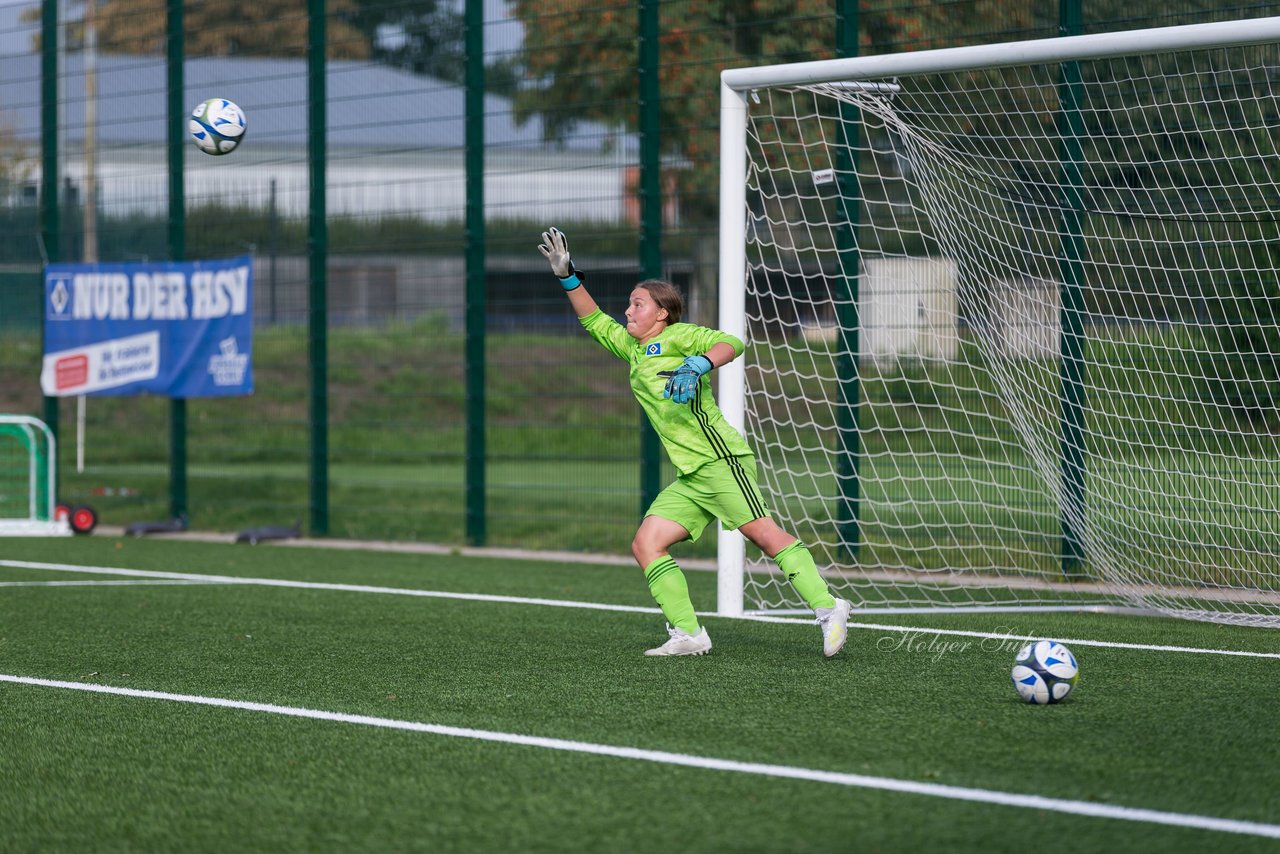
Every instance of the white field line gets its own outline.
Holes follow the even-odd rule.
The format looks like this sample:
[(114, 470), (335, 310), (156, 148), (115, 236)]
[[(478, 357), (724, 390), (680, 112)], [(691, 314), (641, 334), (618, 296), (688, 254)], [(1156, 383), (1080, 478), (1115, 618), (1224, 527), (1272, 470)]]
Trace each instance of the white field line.
[[(1119, 587), (1148, 596), (1171, 595), (1178, 597), (1222, 600), (1279, 602), (1280, 595), (1258, 590), (1217, 590), (1202, 588), (1159, 587), (1130, 581), (1120, 585), (1110, 582), (1064, 582), (1043, 578), (1016, 576), (1003, 577), (951, 571), (918, 571), (908, 567), (871, 569), (824, 565), (818, 568), (823, 577), (906, 583), (943, 588), (958, 587), (1008, 587), (1115, 595), (1128, 600)], [(635, 567), (633, 557), (614, 554), (559, 551), (544, 551), (497, 547), (451, 546), (429, 543), (301, 537), (263, 542), (263, 546), (273, 546), (416, 554), (451, 555), (523, 561), (625, 566)], [(186, 531), (152, 534), (147, 538), (232, 544), (237, 539), (234, 533)], [(717, 562), (713, 559), (683, 557), (679, 563), (683, 570), (717, 571)], [(101, 536), (124, 536), (124, 527), (100, 525), (94, 533)], [(757, 558), (750, 561), (751, 568), (767, 566), (768, 562)], [(1137, 612), (1160, 615), (1156, 609), (1131, 609)], [(890, 614), (896, 609), (876, 608), (875, 613)], [(911, 613), (927, 613), (927, 609), (907, 609)], [(978, 609), (968, 608), (966, 612), (981, 613)]]
[(98, 586), (172, 586), (215, 585), (222, 584), (226, 582), (214, 581), (148, 579), (128, 580), (68, 580), (46, 581), (16, 581), (0, 582), (0, 588), (13, 587), (75, 587)]
[(0, 566), (64, 572), (181, 580), (209, 583), (394, 595), (474, 601), (490, 603), (534, 605), (593, 609), (620, 612), (652, 614), (660, 614), (659, 608), (536, 598), (515, 597), (491, 594), (475, 594), (351, 584), (300, 581), (284, 579), (256, 578), (74, 565), (8, 560), (0, 560)]
[[(0, 566), (51, 571), (193, 581), (203, 583), (242, 585), (407, 596), (492, 603), (544, 606), (645, 614), (661, 614), (659, 608), (578, 601), (453, 592), (335, 583), (185, 573), (9, 560), (0, 560)], [(1164, 652), (1262, 658), (1280, 660), (1280, 653), (1117, 642), (1076, 638), (1054, 637), (1066, 645)], [(974, 631), (860, 622), (849, 622), (849, 629), (876, 630), (921, 635), (942, 635), (1006, 641), (1026, 641), (1036, 639), (1025, 634)], [(745, 615), (731, 619), (788, 624), (805, 624), (813, 622), (811, 618), (758, 615)], [(715, 613), (700, 612), (700, 616), (719, 617)]]
[[(1052, 639), (1070, 646), (1097, 647), (1103, 648), (1261, 658), (1280, 660), (1280, 652), (1264, 652), (1151, 644), (1132, 643), (1061, 637), (1055, 635)], [(848, 628), (898, 632), (920, 635), (943, 635), (1025, 643), (1037, 639), (1040, 635), (1029, 635), (1025, 633), (998, 633), (860, 622), (849, 622)], [(764, 615), (757, 615), (743, 618), (764, 622), (795, 623), (796, 619), (781, 618)], [(810, 620), (799, 620), (799, 622), (813, 622)]]
[(710, 770), (804, 781), (1062, 813), (1280, 839), (1280, 825), (1054, 798), (788, 766), (751, 762), (458, 727), (237, 700), (0, 674), (0, 682), (31, 686), (64, 689), (207, 706), (493, 742)]

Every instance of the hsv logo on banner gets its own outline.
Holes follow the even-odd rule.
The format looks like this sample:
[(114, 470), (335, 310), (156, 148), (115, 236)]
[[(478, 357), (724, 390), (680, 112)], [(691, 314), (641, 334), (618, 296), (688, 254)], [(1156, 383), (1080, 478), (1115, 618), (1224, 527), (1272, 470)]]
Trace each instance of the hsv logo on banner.
[(109, 264), (54, 264), (45, 268), (45, 348), (41, 380), (44, 393), (49, 396), (157, 394), (181, 399), (252, 394), (252, 259), (242, 257), (217, 261)]

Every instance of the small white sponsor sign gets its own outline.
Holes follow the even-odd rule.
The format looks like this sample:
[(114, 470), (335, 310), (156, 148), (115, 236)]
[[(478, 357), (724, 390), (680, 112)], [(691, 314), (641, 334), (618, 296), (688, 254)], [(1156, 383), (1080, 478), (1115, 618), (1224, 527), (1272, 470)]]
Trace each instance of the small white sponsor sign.
[(43, 360), (41, 383), (44, 395), (56, 397), (82, 395), (157, 377), (160, 366), (160, 344), (158, 332), (148, 332), (132, 336), (100, 342), (46, 354)]

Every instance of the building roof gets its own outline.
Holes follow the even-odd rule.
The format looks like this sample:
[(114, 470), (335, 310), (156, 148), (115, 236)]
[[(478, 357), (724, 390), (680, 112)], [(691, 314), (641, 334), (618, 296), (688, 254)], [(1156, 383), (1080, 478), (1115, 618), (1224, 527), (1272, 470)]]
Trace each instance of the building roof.
[[(441, 80), (366, 62), (330, 60), (326, 71), (328, 142), (331, 147), (388, 149), (461, 148), (464, 143), (465, 88)], [(219, 57), (188, 59), (185, 64), (185, 102), (189, 108), (210, 97), (225, 97), (238, 103), (248, 116), (248, 139), (287, 146), (305, 146), (307, 127), (307, 65), (304, 59)], [(165, 141), (166, 65), (164, 56), (98, 55), (98, 138), (100, 145), (161, 144)], [(40, 127), (41, 59), (39, 53), (0, 56), (0, 126), (10, 126), (21, 139), (38, 140)], [(545, 149), (551, 145), (543, 139), (543, 123), (537, 115), (518, 125), (509, 99), (487, 94), (484, 104), (486, 148)], [(68, 53), (64, 78), (65, 132), (67, 141), (82, 140), (85, 123), (85, 79), (82, 53)], [(556, 147), (583, 153), (600, 152), (621, 144), (628, 151), (635, 149), (634, 137), (595, 123), (582, 122)]]

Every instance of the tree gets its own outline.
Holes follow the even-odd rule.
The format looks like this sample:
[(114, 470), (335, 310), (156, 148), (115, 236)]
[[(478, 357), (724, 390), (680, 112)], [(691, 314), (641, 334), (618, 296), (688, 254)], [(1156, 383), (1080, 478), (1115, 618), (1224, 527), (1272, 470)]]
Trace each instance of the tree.
[[(327, 0), (329, 59), (364, 59), (461, 84), (465, 76), (464, 16), (455, 3), (444, 0)], [(190, 56), (251, 56), (296, 57), (305, 55), (308, 23), (306, 3), (299, 0), (220, 0), (216, 3), (186, 3), (184, 21)], [(166, 25), (164, 0), (104, 0), (97, 8), (100, 50), (111, 53), (155, 54), (165, 51)], [(510, 58), (489, 65), (488, 88), (492, 91), (513, 92), (518, 72), (518, 64)], [(68, 28), (68, 50), (80, 50), (83, 45), (83, 19), (76, 19)], [(22, 13), (22, 21), (39, 21), (41, 7), (31, 6)], [(39, 50), (39, 33), (33, 36), (33, 50)]]
[[(677, 171), (684, 209), (709, 211), (714, 204), (715, 172), (704, 165), (716, 157), (718, 133), (718, 75), (725, 67), (832, 56), (834, 26), (827, 0), (712, 0), (664, 5), (661, 11), (660, 64), (662, 146), (664, 158), (685, 161), (689, 167)], [(522, 58), (526, 81), (515, 95), (516, 115), (521, 122), (540, 115), (549, 140), (562, 139), (579, 122), (586, 120), (635, 129), (638, 121), (638, 93), (636, 67), (638, 16), (633, 4), (602, 6), (595, 0), (565, 0), (553, 12), (536, 0), (514, 0), (511, 7), (525, 30)]]
[[(215, 3), (185, 3), (184, 10), (185, 50), (191, 56), (301, 57), (306, 55), (308, 26), (307, 4), (303, 0), (221, 0)], [(98, 49), (106, 53), (161, 54), (166, 50), (167, 30), (166, 3), (162, 0), (106, 0), (95, 7), (98, 30)], [(370, 55), (370, 42), (346, 20), (357, 13), (356, 0), (327, 0), (328, 21), (327, 30), (327, 56), (332, 59), (363, 59)], [(68, 50), (81, 50), (84, 42), (83, 17), (68, 26)], [(29, 22), (39, 20), (41, 11), (38, 5), (23, 11), (22, 19)], [(39, 49), (39, 33), (33, 36), (35, 50)]]
[(28, 146), (18, 138), (13, 126), (0, 115), (0, 207), (7, 205), (14, 187), (20, 186), (29, 180), (34, 173), (34, 159)]
[(457, 83), (463, 82), (465, 73), (464, 17), (454, 4), (440, 0), (417, 0), (411, 3), (400, 0), (358, 0), (358, 9), (349, 21), (372, 46), (372, 57), (385, 64)]
[[(834, 58), (837, 4), (829, 0), (709, 0), (663, 5), (661, 10), (660, 63), (662, 143), (666, 159), (688, 164), (677, 171), (683, 209), (698, 218), (710, 217), (715, 205), (719, 75), (724, 68)], [(507, 0), (526, 32), (521, 59), (527, 80), (514, 96), (518, 120), (541, 116), (548, 139), (562, 139), (579, 121), (590, 120), (631, 129), (637, 128), (636, 48), (639, 18), (633, 4), (603, 6), (596, 0), (564, 0), (552, 11), (536, 0)], [(1011, 27), (1031, 25), (1029, 16), (1017, 0), (983, 0), (957, 8), (956, 4), (907, 4), (899, 0), (862, 0), (860, 14), (861, 52), (869, 54), (911, 46), (944, 46), (960, 20), (999, 20)]]
[[(692, 166), (678, 171), (685, 210), (709, 215), (714, 206), (718, 136), (718, 75), (723, 68), (832, 58), (835, 54), (836, 15), (842, 0), (708, 0), (662, 4), (660, 45), (661, 121), (664, 156)], [(549, 140), (562, 139), (578, 121), (590, 120), (634, 130), (637, 126), (636, 48), (639, 22), (634, 3), (601, 4), (600, 0), (561, 0), (550, 9), (544, 0), (506, 0), (526, 32), (521, 61), (525, 79), (514, 98), (518, 119), (541, 116)], [(923, 3), (906, 0), (859, 0), (860, 53), (864, 55), (1058, 36), (1058, 3), (1028, 3), (1022, 0), (956, 0), (944, 3)], [(1181, 13), (1171, 18), (1167, 5), (1156, 0), (1085, 0), (1086, 30), (1092, 32), (1233, 18), (1241, 14), (1216, 0), (1186, 0)]]

